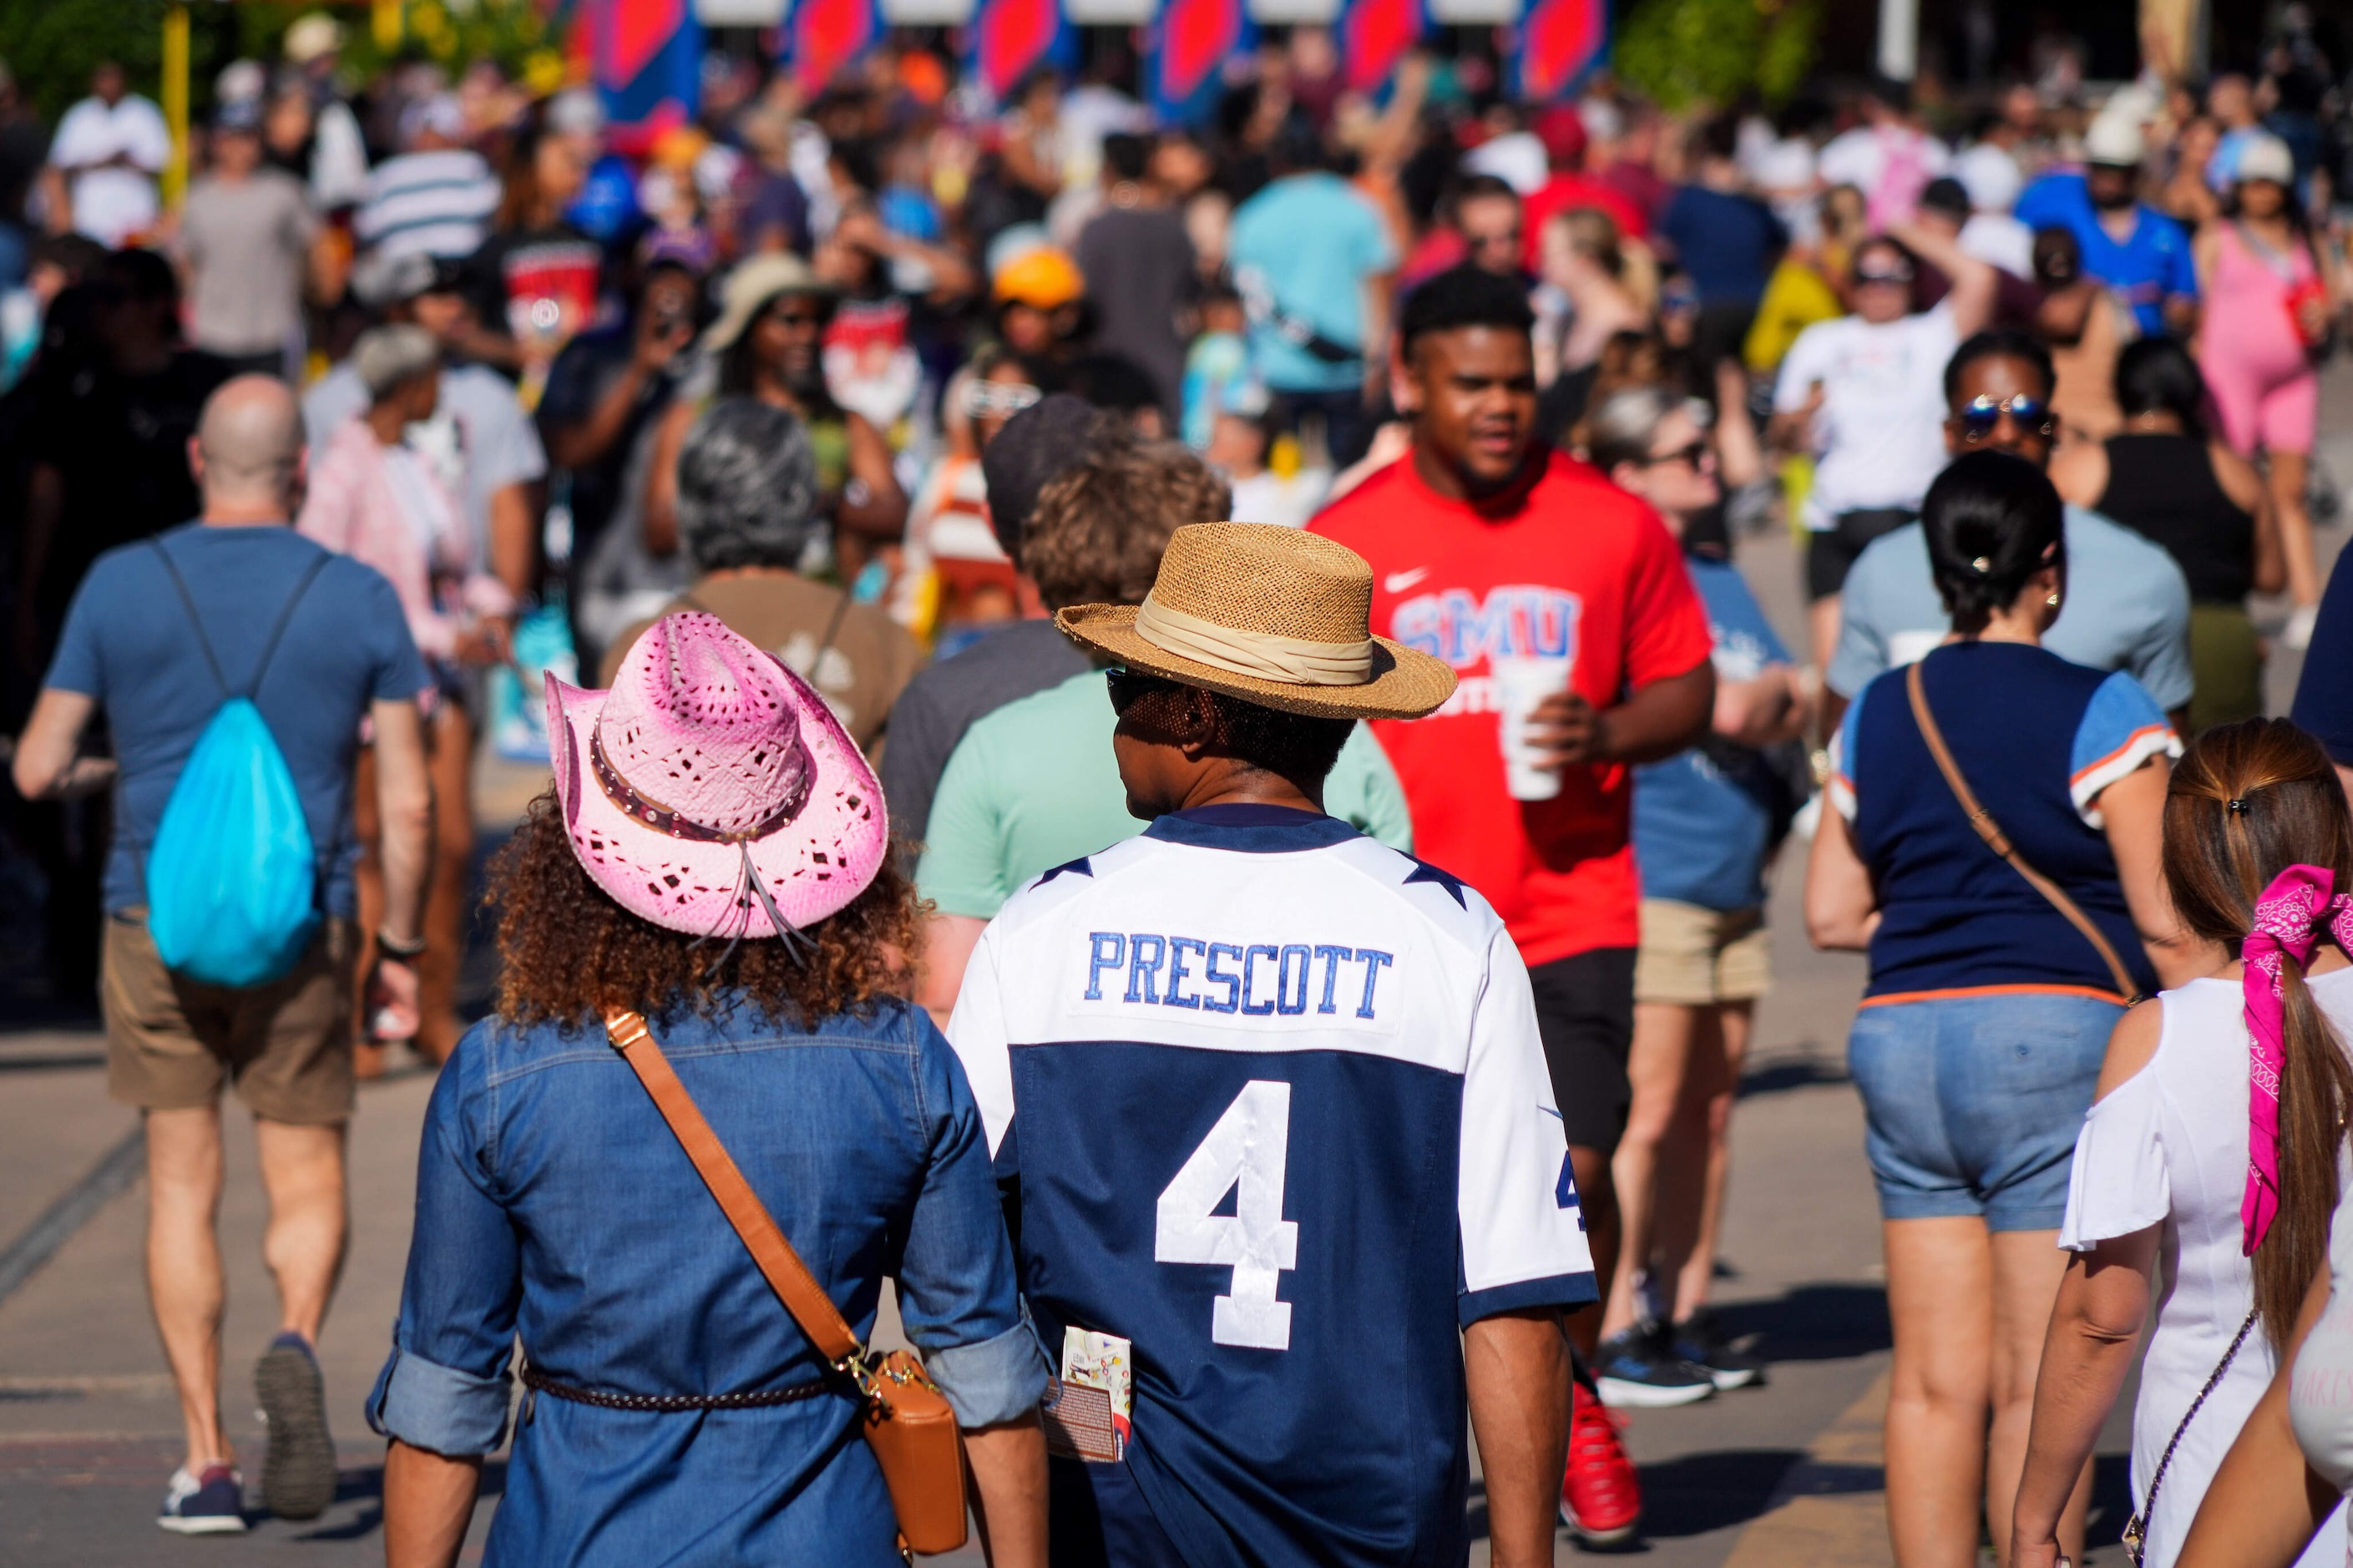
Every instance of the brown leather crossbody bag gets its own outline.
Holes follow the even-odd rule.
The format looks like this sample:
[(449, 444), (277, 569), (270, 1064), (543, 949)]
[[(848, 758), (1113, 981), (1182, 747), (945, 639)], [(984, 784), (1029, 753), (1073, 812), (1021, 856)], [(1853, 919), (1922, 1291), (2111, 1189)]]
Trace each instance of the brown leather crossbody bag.
[(902, 1552), (931, 1554), (955, 1550), (966, 1541), (965, 1468), (962, 1440), (952, 1407), (908, 1351), (869, 1352), (783, 1235), (672, 1069), (640, 1013), (616, 1009), (604, 1021), (611, 1044), (633, 1069), (779, 1300), (837, 1374), (854, 1383), (864, 1404), (862, 1432), (882, 1472), (896, 1519)]
[(2064, 890), (2025, 861), (1968, 784), (1932, 714), (1925, 693), (1921, 661), (1915, 661), (1907, 669), (1905, 682), (1910, 706), (1917, 727), (1939, 771), (1974, 829), (1989, 847), (2013, 868), (2087, 939), (2109, 970), (2118, 995), (2129, 1005), (2141, 999), (2143, 994), (2117, 951), (2094, 921)]

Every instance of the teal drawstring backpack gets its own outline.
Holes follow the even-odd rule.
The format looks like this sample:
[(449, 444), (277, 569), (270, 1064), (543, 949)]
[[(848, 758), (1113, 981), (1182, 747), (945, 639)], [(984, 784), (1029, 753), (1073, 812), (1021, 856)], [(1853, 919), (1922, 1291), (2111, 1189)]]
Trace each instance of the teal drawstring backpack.
[(171, 792), (146, 858), (149, 932), (167, 970), (194, 981), (236, 989), (263, 985), (286, 974), (309, 946), (320, 924), (316, 850), (290, 767), (254, 700), (295, 609), (330, 558), (324, 552), (310, 564), (279, 617), (248, 684), (232, 690), (206, 634), (192, 595), (161, 542), (153, 547), (176, 588), (223, 700), (204, 730)]

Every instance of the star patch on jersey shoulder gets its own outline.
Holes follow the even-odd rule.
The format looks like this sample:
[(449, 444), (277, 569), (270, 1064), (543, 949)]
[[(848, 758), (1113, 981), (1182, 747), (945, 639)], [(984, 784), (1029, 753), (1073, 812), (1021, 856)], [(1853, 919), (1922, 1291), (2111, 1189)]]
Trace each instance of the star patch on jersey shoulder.
[(1039, 877), (1033, 887), (1042, 887), (1067, 873), (1092, 878), (1091, 857), (1082, 857), (1047, 870)]
[(1416, 859), (1414, 863), (1415, 869), (1404, 879), (1404, 886), (1418, 883), (1431, 883), (1439, 886), (1451, 897), (1458, 905), (1468, 910), (1463, 891), (1464, 884), (1461, 879), (1436, 867)]

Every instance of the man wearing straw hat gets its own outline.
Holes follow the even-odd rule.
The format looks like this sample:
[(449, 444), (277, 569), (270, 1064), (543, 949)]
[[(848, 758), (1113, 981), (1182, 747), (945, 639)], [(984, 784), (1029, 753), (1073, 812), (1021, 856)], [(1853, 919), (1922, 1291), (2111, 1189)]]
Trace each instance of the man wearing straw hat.
[(1119, 774), (1145, 834), (1048, 872), (1007, 902), (975, 950), (950, 1028), (1018, 1222), (1017, 1255), (1029, 1307), (1064, 1369), (1051, 1504), (1057, 1561), (1388, 1564), (1461, 1562), (1466, 1548), (1465, 1392), (1484, 1468), (1494, 1563), (1549, 1563), (1570, 1384), (1561, 1309), (1594, 1299), (1592, 1268), (1525, 970), (1503, 923), (1475, 890), (1323, 813), (1323, 782), (1356, 720), (1428, 714), (1455, 689), (1444, 661), (1368, 634), (1371, 569), (1345, 546), (1282, 527), (1213, 521), (1177, 529), (1143, 605), (1070, 606), (1056, 618), (1071, 638), (1105, 659)]

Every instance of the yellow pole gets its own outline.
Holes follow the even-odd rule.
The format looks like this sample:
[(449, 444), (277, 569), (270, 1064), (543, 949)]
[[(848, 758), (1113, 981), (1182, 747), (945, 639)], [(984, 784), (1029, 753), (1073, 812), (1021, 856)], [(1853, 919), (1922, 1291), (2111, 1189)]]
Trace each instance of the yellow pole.
[(162, 43), (162, 107), (170, 134), (172, 152), (163, 177), (163, 194), (166, 205), (176, 210), (185, 188), (189, 163), (189, 96), (190, 25), (186, 5), (174, 4), (165, 12)]

